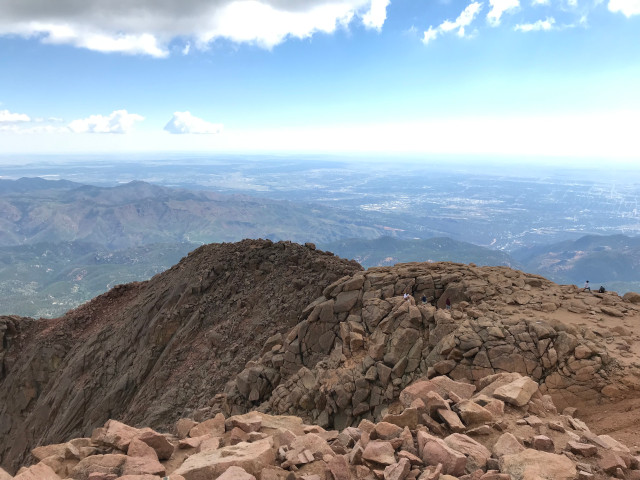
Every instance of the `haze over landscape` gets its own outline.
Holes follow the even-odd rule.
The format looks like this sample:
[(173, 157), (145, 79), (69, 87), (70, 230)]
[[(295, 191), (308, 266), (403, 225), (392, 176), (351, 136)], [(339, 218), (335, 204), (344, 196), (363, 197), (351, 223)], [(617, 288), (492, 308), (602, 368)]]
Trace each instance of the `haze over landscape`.
[(571, 480), (640, 479), (640, 31), (640, 0), (55, 0), (0, 0), (0, 480)]

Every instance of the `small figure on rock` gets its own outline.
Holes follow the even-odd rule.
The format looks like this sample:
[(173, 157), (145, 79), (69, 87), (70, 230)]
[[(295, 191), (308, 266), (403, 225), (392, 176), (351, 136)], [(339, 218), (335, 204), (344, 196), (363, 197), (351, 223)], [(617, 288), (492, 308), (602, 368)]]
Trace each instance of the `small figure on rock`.
[(448, 310), (452, 309), (451, 308), (451, 302), (449, 298), (447, 298), (445, 304), (445, 308)]
[(602, 293), (606, 293), (604, 292), (606, 291), (604, 286), (600, 286), (600, 287), (598, 291), (598, 292), (602, 294)]
[(409, 301), (410, 297), (411, 296), (407, 293), (403, 293), (405, 294), (403, 296), (404, 300)]
[(584, 291), (591, 291), (590, 285), (588, 280), (586, 280), (584, 288)]
[(425, 304), (427, 303), (427, 299), (426, 295), (423, 295), (421, 299), (422, 303)]

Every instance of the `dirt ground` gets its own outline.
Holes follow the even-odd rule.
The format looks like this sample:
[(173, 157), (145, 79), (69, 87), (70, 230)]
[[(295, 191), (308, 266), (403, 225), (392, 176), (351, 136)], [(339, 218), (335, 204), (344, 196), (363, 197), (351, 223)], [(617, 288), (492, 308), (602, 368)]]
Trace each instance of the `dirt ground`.
[[(610, 353), (618, 363), (630, 371), (638, 372), (640, 365), (640, 310), (636, 304), (622, 303), (620, 298), (612, 294), (615, 299), (616, 308), (627, 307), (624, 317), (616, 317), (600, 313), (596, 314), (592, 313), (581, 314), (569, 312), (563, 309), (553, 312), (549, 316), (564, 323), (570, 324), (580, 329), (586, 329), (605, 340)], [(585, 403), (572, 405), (578, 409), (577, 417), (585, 421), (593, 432), (599, 434), (607, 434), (629, 446), (634, 453), (640, 453), (640, 390), (632, 388), (625, 393), (625, 398), (593, 403)], [(637, 374), (630, 374), (629, 377), (637, 381)], [(591, 294), (583, 293), (584, 297), (588, 299)]]

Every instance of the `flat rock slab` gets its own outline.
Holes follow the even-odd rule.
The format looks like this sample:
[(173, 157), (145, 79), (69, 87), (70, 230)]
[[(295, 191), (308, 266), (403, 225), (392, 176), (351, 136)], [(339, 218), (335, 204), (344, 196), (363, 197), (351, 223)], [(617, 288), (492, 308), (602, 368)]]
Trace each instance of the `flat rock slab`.
[(576, 468), (572, 461), (564, 455), (559, 455), (526, 448), (523, 452), (511, 455), (506, 455), (501, 458), (500, 463), (500, 472), (510, 474), (513, 480), (536, 480), (540, 479), (567, 480), (573, 480), (577, 473)]
[(255, 476), (259, 476), (262, 469), (269, 465), (273, 465), (275, 461), (275, 454), (272, 439), (269, 438), (252, 443), (240, 443), (236, 445), (225, 447), (215, 451), (198, 453), (189, 457), (174, 473), (182, 476), (187, 480), (208, 480), (218, 477), (230, 467), (235, 466), (241, 467), (248, 473)]

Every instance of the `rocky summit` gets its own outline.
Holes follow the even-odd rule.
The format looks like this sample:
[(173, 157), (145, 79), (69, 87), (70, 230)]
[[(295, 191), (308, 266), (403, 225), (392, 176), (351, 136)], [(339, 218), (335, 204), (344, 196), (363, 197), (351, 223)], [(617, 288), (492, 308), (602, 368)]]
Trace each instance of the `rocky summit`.
[(585, 291), (504, 267), (486, 267), (449, 263), (414, 263), (367, 269), (309, 245), (248, 239), (239, 243), (202, 246), (169, 270), (146, 282), (119, 286), (62, 317), (50, 320), (0, 316), (0, 479), (142, 480), (275, 479), (337, 480), (358, 479), (559, 479), (640, 478), (639, 346), (640, 296)]

